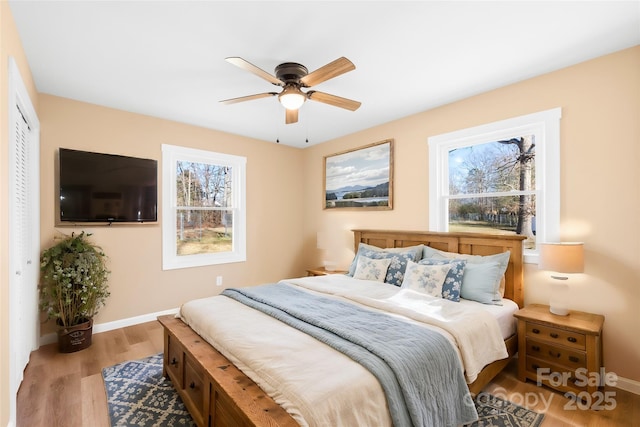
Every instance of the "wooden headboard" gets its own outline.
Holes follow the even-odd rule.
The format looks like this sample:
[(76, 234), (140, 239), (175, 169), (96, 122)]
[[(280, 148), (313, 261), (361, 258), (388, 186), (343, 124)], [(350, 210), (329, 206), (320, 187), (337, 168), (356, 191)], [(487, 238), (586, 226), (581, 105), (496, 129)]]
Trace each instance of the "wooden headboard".
[(510, 251), (510, 258), (508, 267), (505, 274), (505, 292), (504, 297), (512, 300), (522, 308), (524, 303), (523, 284), (523, 241), (527, 237), (515, 235), (499, 235), (471, 233), (417, 231), (371, 230), (353, 229), (355, 249), (356, 253), (360, 242), (383, 248), (396, 248), (407, 247), (422, 244), (444, 251), (464, 254), (479, 255), (490, 255)]

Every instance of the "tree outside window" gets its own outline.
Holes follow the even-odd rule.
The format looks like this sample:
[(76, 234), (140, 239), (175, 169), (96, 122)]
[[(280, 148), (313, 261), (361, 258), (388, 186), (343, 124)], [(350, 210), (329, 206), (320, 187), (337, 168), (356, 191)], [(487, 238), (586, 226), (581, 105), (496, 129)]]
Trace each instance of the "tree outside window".
[(536, 212), (535, 199), (535, 135), (528, 135), (520, 137), (451, 149), (448, 154), (449, 176), (448, 224), (451, 231), (510, 233), (527, 236), (526, 247), (535, 249), (535, 216)]
[(188, 255), (208, 253), (227, 252), (232, 251), (233, 245), (232, 173), (232, 167), (220, 165), (182, 161), (177, 161), (176, 175), (177, 211), (176, 237), (177, 255)]
[(552, 241), (559, 237), (559, 130), (560, 108), (541, 112), (437, 136), (429, 137), (430, 175), (430, 229), (438, 231), (457, 231), (499, 234), (514, 234), (527, 236), (524, 245), (526, 262), (537, 262), (537, 242)]
[(163, 146), (163, 269), (170, 269), (242, 261), (246, 260), (245, 223), (245, 172), (246, 158), (199, 150), (167, 145)]

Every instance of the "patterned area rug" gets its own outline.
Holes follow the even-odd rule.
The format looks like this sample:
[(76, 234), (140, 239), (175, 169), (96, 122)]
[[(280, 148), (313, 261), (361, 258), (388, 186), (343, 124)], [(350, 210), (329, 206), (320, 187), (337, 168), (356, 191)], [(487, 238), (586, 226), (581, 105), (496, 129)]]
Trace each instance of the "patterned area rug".
[[(125, 362), (102, 370), (107, 396), (110, 421), (112, 427), (127, 427), (132, 426), (151, 427), (196, 426), (170, 381), (162, 375), (163, 354), (161, 353), (144, 359)], [(481, 393), (474, 400), (480, 419), (465, 427), (538, 427), (545, 416), (486, 393)]]
[(106, 390), (111, 427), (147, 426), (151, 427), (196, 426), (170, 381), (162, 376), (163, 353), (143, 359), (126, 362), (110, 367), (104, 368), (102, 373)]
[(466, 425), (466, 427), (538, 427), (543, 420), (544, 414), (537, 413), (515, 404), (492, 395), (485, 393), (480, 393), (474, 401), (479, 417), (479, 419), (473, 423)]

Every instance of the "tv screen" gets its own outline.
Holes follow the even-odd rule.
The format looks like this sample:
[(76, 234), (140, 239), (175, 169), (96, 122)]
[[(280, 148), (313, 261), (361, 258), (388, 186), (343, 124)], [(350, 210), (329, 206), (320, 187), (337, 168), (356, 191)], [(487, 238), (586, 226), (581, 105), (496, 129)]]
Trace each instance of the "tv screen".
[(59, 148), (59, 191), (60, 203), (59, 220), (65, 222), (157, 222), (157, 160), (155, 160)]

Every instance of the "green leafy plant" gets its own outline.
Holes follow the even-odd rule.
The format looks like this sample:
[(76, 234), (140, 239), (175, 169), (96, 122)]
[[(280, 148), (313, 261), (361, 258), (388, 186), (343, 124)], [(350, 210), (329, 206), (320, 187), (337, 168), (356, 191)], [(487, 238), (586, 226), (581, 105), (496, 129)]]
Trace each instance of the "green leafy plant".
[(67, 236), (51, 247), (42, 252), (40, 263), (40, 308), (47, 313), (48, 319), (55, 319), (59, 326), (68, 327), (82, 323), (94, 317), (110, 295), (107, 284), (109, 272), (106, 267), (106, 257), (101, 248), (90, 242), (87, 238), (92, 234), (86, 234), (83, 230), (80, 234)]

